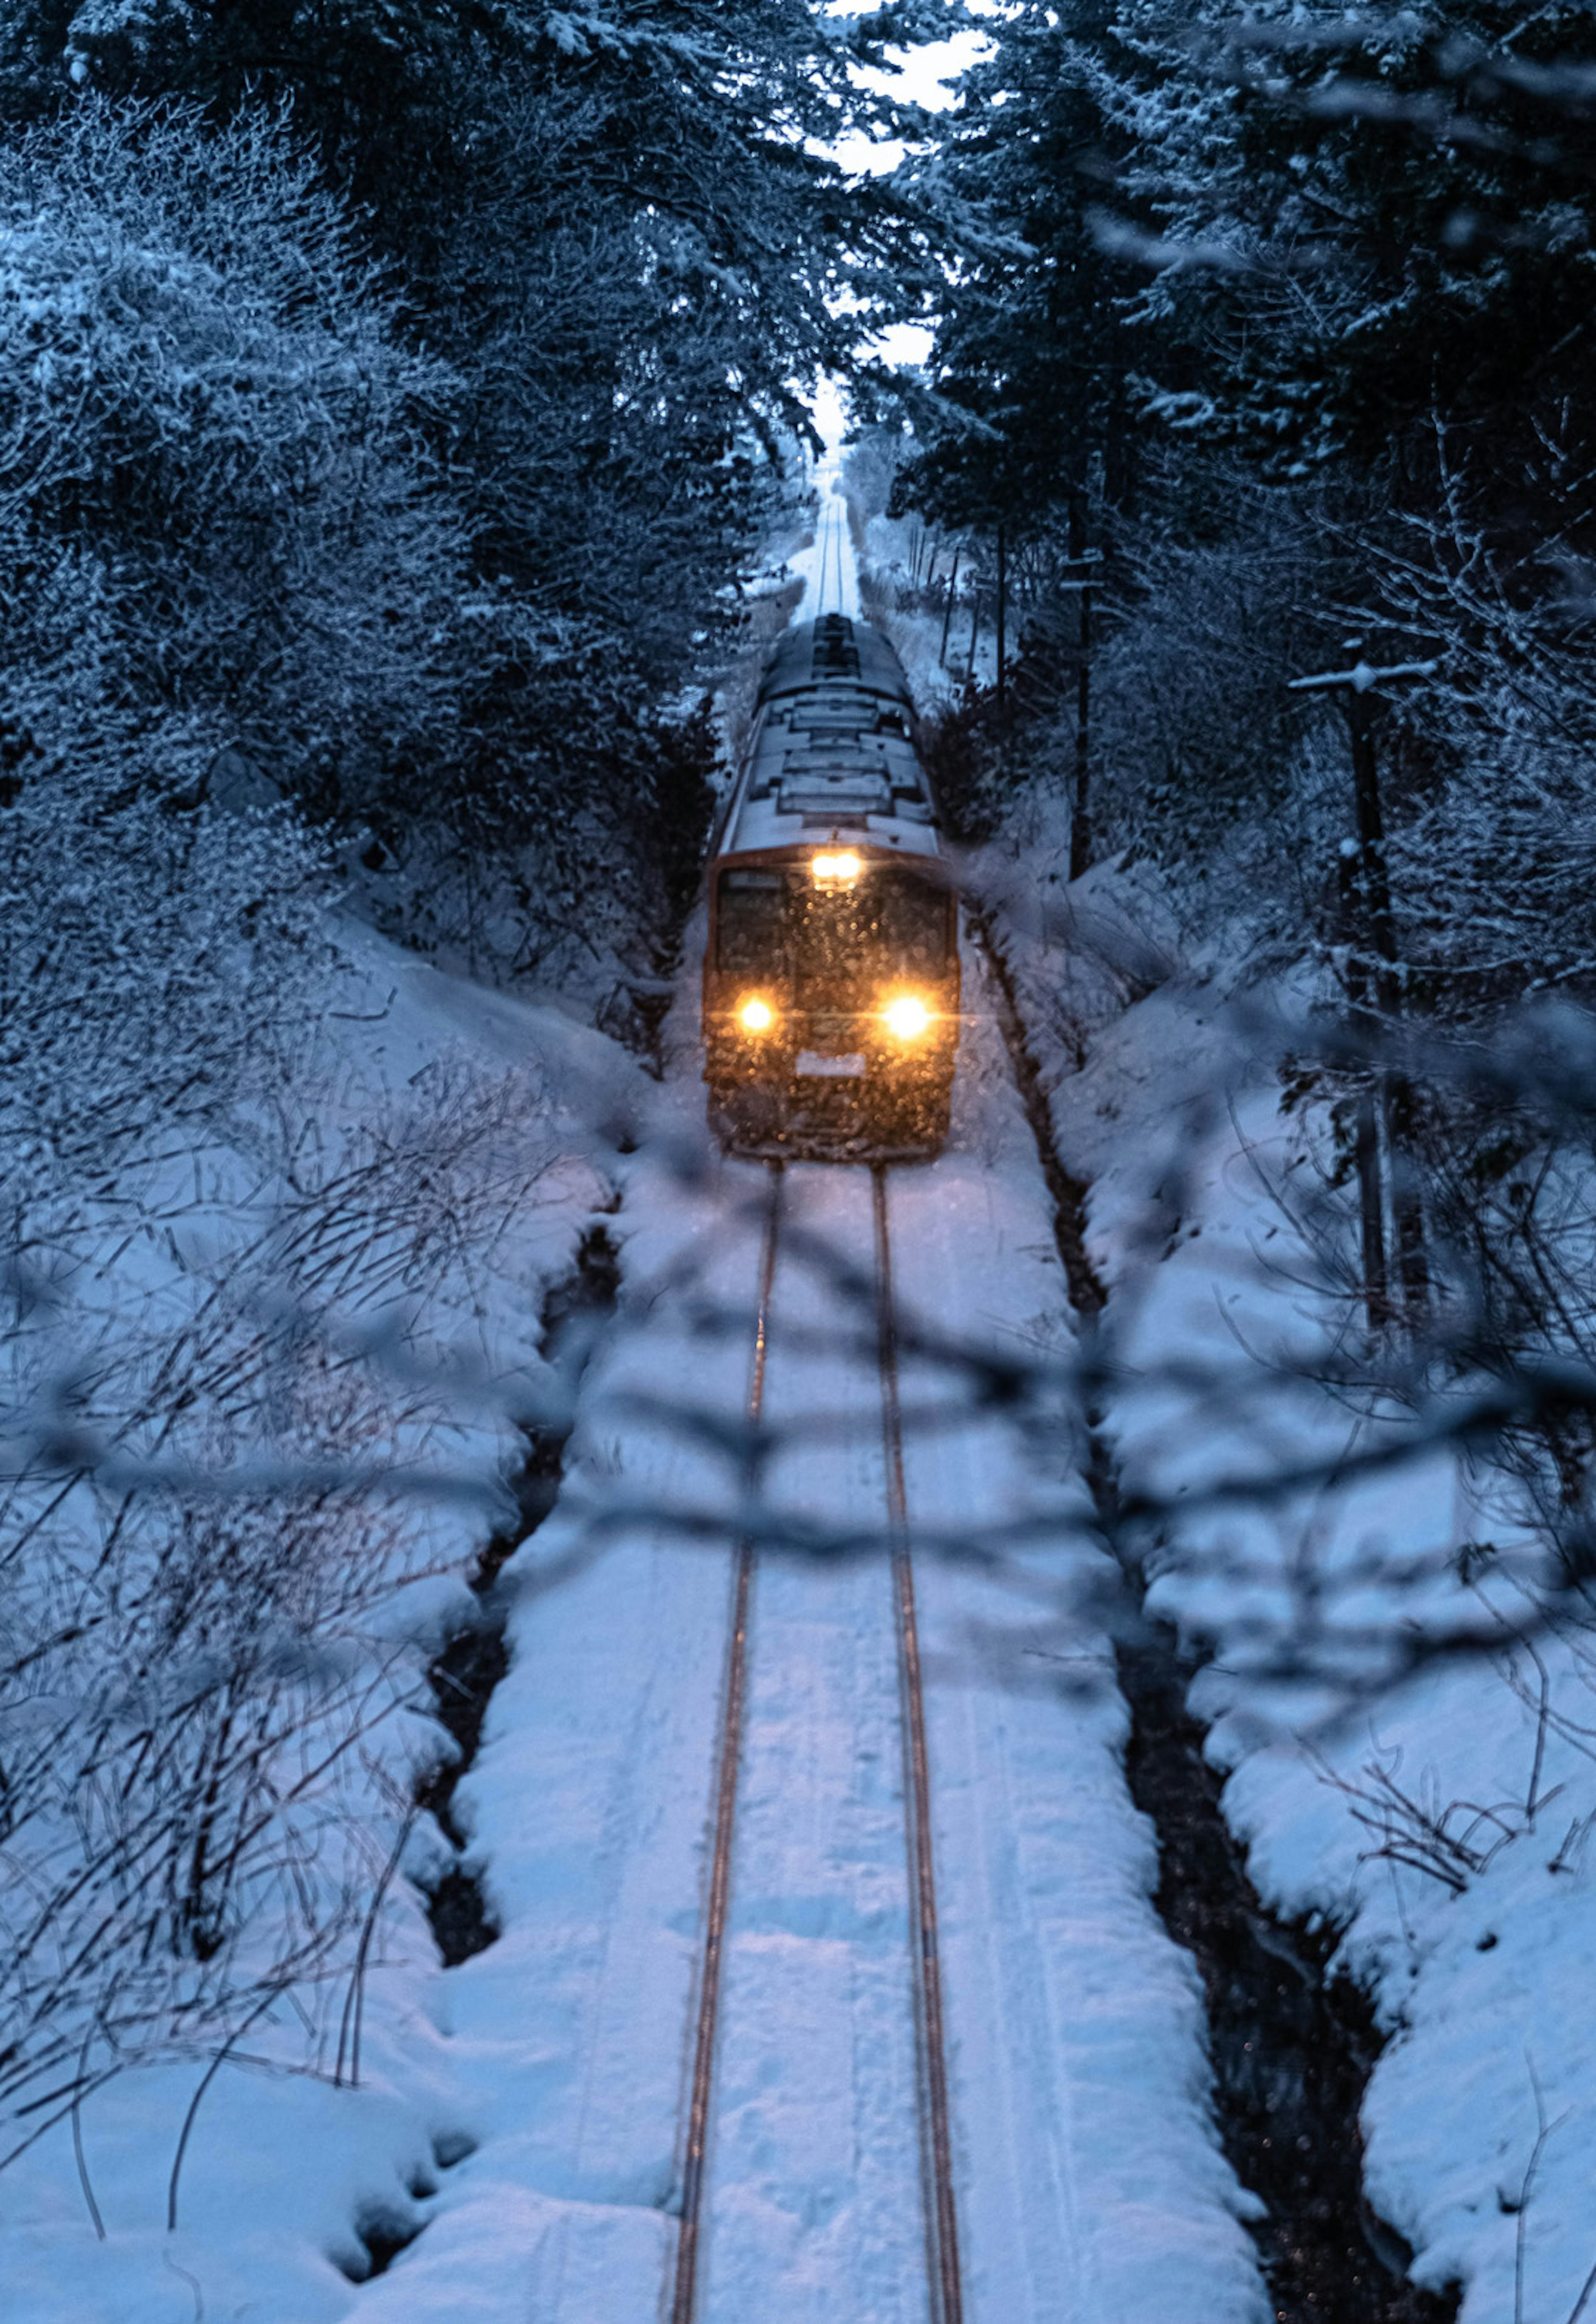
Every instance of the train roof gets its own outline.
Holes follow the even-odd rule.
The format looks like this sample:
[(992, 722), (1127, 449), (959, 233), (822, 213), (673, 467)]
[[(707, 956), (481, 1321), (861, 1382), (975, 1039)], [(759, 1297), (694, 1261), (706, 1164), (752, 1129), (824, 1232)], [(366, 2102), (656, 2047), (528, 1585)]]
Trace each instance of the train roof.
[(937, 859), (941, 853), (931, 797), (913, 743), (911, 696), (900, 664), (888, 640), (864, 623), (832, 613), (784, 633), (766, 667), (750, 750), (737, 778), (717, 851), (721, 855), (777, 849), (835, 838), (912, 859)]
[(849, 684), (910, 708), (909, 689), (895, 650), (882, 634), (865, 624), (835, 613), (790, 629), (782, 634), (767, 665), (757, 700), (762, 705), (818, 685)]

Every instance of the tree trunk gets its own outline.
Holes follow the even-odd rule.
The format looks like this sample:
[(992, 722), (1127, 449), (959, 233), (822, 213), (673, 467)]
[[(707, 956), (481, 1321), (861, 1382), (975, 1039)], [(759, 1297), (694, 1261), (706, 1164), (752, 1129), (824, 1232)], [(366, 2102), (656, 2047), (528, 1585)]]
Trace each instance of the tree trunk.
[[(1354, 1133), (1354, 1157), (1360, 1200), (1361, 1260), (1366, 1314), (1370, 1332), (1379, 1332), (1389, 1319), (1389, 1289), (1387, 1265), (1376, 1075), (1369, 1070), (1361, 1074)], [(1346, 946), (1345, 982), (1350, 1002), (1360, 1021), (1367, 1024), (1368, 976), (1360, 946), (1363, 936), (1358, 883), (1361, 849), (1345, 842), (1338, 862), (1342, 929)]]
[(1376, 1001), (1381, 1010), (1393, 1017), (1398, 1011), (1400, 1000), (1380, 796), (1373, 731), (1377, 705), (1370, 696), (1352, 694), (1346, 700), (1351, 735), (1354, 796), (1360, 844), (1361, 885), (1368, 912), (1369, 936), (1375, 959)]

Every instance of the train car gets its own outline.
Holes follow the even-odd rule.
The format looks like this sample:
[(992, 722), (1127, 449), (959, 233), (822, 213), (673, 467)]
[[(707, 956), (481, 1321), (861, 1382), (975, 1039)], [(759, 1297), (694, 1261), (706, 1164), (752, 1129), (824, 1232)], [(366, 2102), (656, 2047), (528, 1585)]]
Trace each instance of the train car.
[(956, 896), (916, 743), (911, 700), (899, 662), (888, 641), (864, 623), (830, 613), (784, 633), (763, 674), (750, 743), (717, 825), (709, 869), (709, 927), (704, 970), (706, 1066), (712, 1123), (727, 1150), (751, 1157), (876, 1161), (927, 1158), (939, 1150), (948, 1128), (960, 998)]

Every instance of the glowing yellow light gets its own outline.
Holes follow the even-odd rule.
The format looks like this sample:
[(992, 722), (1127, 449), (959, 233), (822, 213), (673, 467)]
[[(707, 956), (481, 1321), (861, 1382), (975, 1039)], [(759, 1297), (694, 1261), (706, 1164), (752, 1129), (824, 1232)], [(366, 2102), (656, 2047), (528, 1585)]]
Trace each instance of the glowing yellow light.
[(849, 852), (839, 853), (818, 853), (811, 860), (814, 875), (817, 881), (832, 881), (846, 883), (856, 881), (863, 868), (862, 861), (855, 853)]
[(925, 1001), (915, 994), (899, 995), (888, 1003), (882, 1013), (886, 1027), (896, 1038), (906, 1040), (917, 1038), (927, 1031), (931, 1022), (931, 1012)]
[(775, 1011), (768, 1002), (757, 996), (749, 996), (741, 1005), (737, 1012), (739, 1021), (746, 1031), (756, 1034), (767, 1032), (775, 1024)]

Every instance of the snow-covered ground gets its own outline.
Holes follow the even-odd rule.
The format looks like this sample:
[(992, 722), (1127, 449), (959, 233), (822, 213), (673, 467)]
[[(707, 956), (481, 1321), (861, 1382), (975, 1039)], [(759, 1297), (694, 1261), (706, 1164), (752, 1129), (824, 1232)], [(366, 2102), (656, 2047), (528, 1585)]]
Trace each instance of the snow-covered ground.
[[(440, 1639), (475, 1610), (465, 1577), (495, 1527), (514, 1515), (505, 1483), (524, 1453), (521, 1425), (558, 1419), (565, 1386), (539, 1353), (540, 1314), (548, 1288), (569, 1273), (578, 1240), (613, 1198), (612, 1152), (592, 1125), (624, 1121), (646, 1078), (624, 1051), (553, 1007), (519, 1001), (442, 975), (365, 930), (341, 929), (320, 979), (300, 997), (318, 1015), (280, 1101), (298, 1157), (289, 1183), (263, 1170), (265, 1134), (243, 1152), (207, 1151), (196, 1165), (181, 1238), (106, 1236), (104, 1329), (140, 1324), (150, 1304), (215, 1310), (219, 1279), (257, 1324), (251, 1289), (264, 1222), (315, 1228), (318, 1270), (273, 1271), (272, 1297), (286, 1300), (313, 1278), (329, 1253), (338, 1281), (317, 1330), (330, 1330), (352, 1385), (343, 1405), (352, 1450), (379, 1463), (400, 1458), (430, 1480), (346, 1543), (348, 1598), (318, 1649), (319, 1682), (341, 1718), (341, 1683), (381, 1690), (377, 1714), (345, 1749), (332, 1797), (290, 1733), (277, 1784), (311, 1779), (313, 1820), (296, 1877), (315, 1904), (317, 1879), (353, 1873), (374, 1879), (403, 1836), (416, 1775), (447, 1752), (447, 1739), (424, 1710), (425, 1669)], [(355, 1930), (335, 1947), (321, 1972), (248, 2023), (213, 2074), (219, 2035), (171, 2048), (154, 2063), (127, 2056), (71, 2117), (50, 2109), (22, 2118), (22, 2139), (52, 2111), (55, 2128), (0, 2173), (0, 2313), (31, 2324), (152, 2324), (208, 2314), (309, 2324), (346, 2312), (351, 2276), (370, 2264), (359, 2229), (415, 2212), (412, 2190), (431, 2184), (463, 2139), (453, 2089), (438, 2072), (428, 2015), (438, 1989), (437, 1952), (419, 1889), (401, 1877), (383, 1892), (364, 1980), (359, 2086), (350, 2088)], [(202, 1683), (206, 1637), (175, 1621), (162, 1676), (174, 1704)], [(38, 1821), (5, 1835), (12, 1906), (19, 1909), (38, 1851)], [(429, 1878), (448, 1858), (443, 1837), (425, 1824), (408, 1840), (405, 1869)], [(91, 2024), (83, 2058), (89, 2066), (117, 2061)], [(70, 1556), (71, 1505), (57, 1506), (61, 1557)]]
[[(522, 1419), (559, 1392), (537, 1354), (537, 1310), (598, 1209), (622, 1253), (621, 1304), (583, 1380), (558, 1506), (503, 1572), (512, 1659), (453, 1811), (501, 1933), (484, 1952), (445, 1970), (410, 1880), (391, 1887), (366, 1976), (360, 2087), (310, 2071), (269, 2014), (210, 2076), (204, 2057), (124, 2072), (0, 2179), (3, 2313), (35, 2324), (548, 2319), (578, 2324), (659, 2312), (671, 2271), (741, 1463), (741, 1413), (768, 1182), (707, 1147), (698, 1079), (694, 942), (664, 1037), (663, 1084), (562, 1014), (485, 993), (351, 933), (328, 1078), (371, 1112), (451, 1073), (532, 1069), (540, 1089), (536, 1197), (498, 1225), (428, 1326), (441, 1348), (472, 1314), (480, 1384), (450, 1406), (450, 1473), (479, 1492), (429, 1519), (438, 1564), (458, 1575), (485, 1536)], [(1197, 1974), (1152, 1911), (1156, 1844), (1124, 1782), (1125, 1712), (1099, 1618), (1108, 1564), (1092, 1529), (1068, 1369), (1076, 1336), (1038, 1158), (1009, 1072), (982, 955), (970, 951), (953, 1138), (940, 1160), (890, 1180), (927, 1701), (965, 2310), (974, 2324), (1084, 2315), (1125, 2324), (1258, 2324), (1269, 2311), (1245, 2222), (1254, 2209), (1216, 2143)], [(1391, 2037), (1364, 2107), (1370, 2195), (1432, 2284), (1463, 2281), (1467, 2324), (1575, 2319), (1593, 2261), (1583, 2155), (1596, 2119), (1596, 2047), (1581, 2033), (1596, 1939), (1586, 1837), (1596, 1819), (1589, 1654), (1580, 1633), (1514, 1643), (1523, 1604), (1459, 1545), (1522, 1541), (1482, 1481), (1437, 1454), (1263, 1510), (1208, 1509), (1165, 1528), (1152, 1603), (1215, 1649), (1197, 1694), (1259, 1892), (1283, 1913), (1330, 1915)], [(789, 1170), (770, 1351), (765, 1523), (782, 1536), (761, 1550), (700, 2276), (705, 2324), (907, 2323), (927, 2310), (898, 1711), (872, 1324), (858, 1289), (872, 1248), (868, 1174), (807, 1165)], [(1121, 1382), (1105, 1421), (1125, 1487), (1176, 1498), (1259, 1452), (1344, 1451), (1370, 1431), (1293, 1361), (1339, 1314), (1312, 1236), (1315, 1116), (1288, 1114), (1226, 1004), (1223, 961), (1189, 958), (1155, 890), (1106, 867), (1066, 893), (1061, 830), (1038, 814), (973, 866), (1007, 949), (1062, 1158), (1081, 1181)], [(1346, 1680), (1378, 1674), (1369, 1639), (1470, 1614), (1496, 1651), (1424, 1669), (1345, 1713)], [(856, 604), (843, 503), (824, 479), (801, 616)], [(374, 1831), (398, 1829), (392, 1786), (437, 1748), (413, 1713), (369, 1770)], [(1305, 1576), (1324, 1624), (1316, 1677), (1283, 1685), (1268, 1655), (1299, 1617)], [(467, 1601), (441, 1573), (411, 1601), (411, 1667)], [(1029, 1385), (1008, 1404), (976, 1395), (980, 1358), (1015, 1362)], [(423, 1825), (403, 1867), (434, 1877), (449, 1850)], [(184, 2119), (198, 2098), (172, 2232), (166, 2209)], [(364, 2286), (370, 2246), (415, 2239)]]
[(847, 508), (839, 464), (835, 456), (820, 462), (816, 472), (816, 512), (814, 537), (808, 547), (788, 558), (789, 569), (804, 582), (804, 592), (793, 616), (795, 621), (808, 622), (834, 613), (852, 619), (860, 617), (858, 569), (849, 530)]
[[(729, 1541), (701, 1527), (734, 1508), (736, 1440), (694, 1443), (687, 1416), (732, 1429), (743, 1389), (766, 1191), (761, 1171), (704, 1155), (692, 998), (687, 991), (668, 1031), (671, 1071), (617, 1220), (627, 1283), (613, 1335), (588, 1385), (562, 1506), (505, 1575), (517, 1592), (512, 1673), (494, 1698), (485, 1748), (462, 1790), (504, 1934), (492, 1950), (441, 1979), (445, 2065), (479, 2150), (449, 2176), (426, 2233), (359, 2305), (394, 2319), (542, 2314), (575, 2324), (655, 2310), (669, 2274), (731, 1572)], [(1253, 2319), (1265, 2313), (1237, 2188), (1208, 2124), (1196, 1979), (1150, 1911), (1154, 1849), (1119, 1766), (1124, 1721), (1101, 1639), (1076, 1607), (1094, 1564), (1067, 1411), (1016, 1421), (941, 1409), (968, 1392), (961, 1368), (919, 1362), (906, 1372), (910, 1503), (936, 1540), (920, 1570), (968, 2314), (975, 2318)], [(927, 2312), (898, 1717), (872, 1323), (837, 1282), (870, 1263), (869, 1175), (810, 1166), (789, 1173), (785, 1258), (774, 1286), (766, 1413), (777, 1446), (766, 1488), (772, 1516), (812, 1529), (816, 1549), (761, 1556), (706, 2217), (700, 2313), (707, 2319), (918, 2319)], [(972, 959), (973, 1007), (955, 1136), (942, 1161), (891, 1182), (900, 1302), (930, 1333), (1004, 1351), (1067, 1349), (1071, 1326), (1040, 1175)], [(963, 1531), (990, 1545), (1009, 1523), (1020, 1545), (993, 1571), (960, 1554)]]
[[(1372, 1997), (1388, 2043), (1362, 2107), (1370, 2200), (1412, 2246), (1420, 2282), (1463, 2286), (1462, 2324), (1578, 2318), (1596, 2297), (1588, 2155), (1596, 2124), (1596, 2052), (1582, 2031), (1596, 1941), (1592, 1655), (1583, 1626), (1540, 1627), (1536, 1540), (1500, 1483), (1453, 1452), (1422, 1448), (1371, 1475), (1169, 1517), (1153, 1556), (1150, 1602), (1210, 1654), (1193, 1696), (1227, 1780), (1222, 1806), (1269, 1906), (1344, 1931), (1337, 1960)], [(973, 865), (973, 881), (996, 911), (1061, 1160), (1087, 1188), (1088, 1236), (1121, 1386), (1107, 1416), (1123, 1487), (1179, 1504), (1223, 1477), (1356, 1459), (1407, 1424), (1330, 1386), (1350, 1320), (1345, 1286), (1326, 1266), (1324, 1230), (1352, 1233), (1347, 1194), (1330, 1192), (1324, 1120), (1314, 1108), (1288, 1107), (1257, 994), (1239, 1010), (1224, 947), (1186, 951), (1155, 883), (1105, 865), (1068, 887), (1066, 810), (1035, 805)], [(1426, 1663), (1425, 1639), (1472, 1634), (1484, 1650)]]
[[(449, 2177), (425, 2234), (360, 2304), (397, 2319), (546, 2313), (575, 2324), (657, 2310), (669, 2278), (729, 1592), (741, 1406), (766, 1191), (762, 1173), (705, 1150), (691, 945), (681, 996), (666, 1029), (667, 1075), (616, 1221), (626, 1282), (613, 1336), (588, 1379), (559, 1509), (511, 1567), (512, 1664), (462, 1797), (504, 1934), (492, 1950), (442, 1980), (446, 2055), (479, 2149)], [(1126, 1719), (1089, 1606), (1098, 1566), (1068, 1402), (996, 1418), (976, 1407), (965, 1364), (921, 1357), (907, 1368), (910, 1508), (924, 1520), (921, 1589), (968, 2313), (978, 2318), (1252, 2319), (1267, 2312), (1237, 2187), (1209, 2122), (1197, 1978), (1152, 1914), (1153, 1840), (1129, 1800), (1120, 1759)], [(927, 2307), (908, 1932), (902, 1777), (872, 1328), (847, 1286), (870, 1262), (868, 1174), (808, 1166), (788, 1173), (767, 1390), (769, 1508), (816, 1545), (761, 1555), (706, 2205), (700, 2311), (707, 2319), (919, 2318)], [(891, 1181), (899, 1301), (933, 1343), (1066, 1356), (1073, 1329), (1038, 1160), (1009, 1076), (979, 960), (971, 954), (955, 1131), (943, 1158)], [(800, 617), (857, 607), (844, 507), (825, 479)]]
[[(612, 1178), (623, 1280), (619, 1313), (585, 1379), (558, 1508), (505, 1569), (511, 1665), (454, 1807), (501, 1934), (460, 1969), (439, 1969), (414, 1889), (395, 1884), (366, 1980), (361, 2087), (287, 2071), (264, 2022), (207, 2083), (183, 2166), (179, 2229), (164, 2226), (172, 2153), (204, 2064), (126, 2076), (82, 2108), (80, 2163), (69, 2124), (0, 2184), (5, 2312), (33, 2324), (163, 2324), (198, 2315), (310, 2324), (352, 2316), (599, 2324), (659, 2310), (670, 2264), (742, 1443), (739, 1432), (765, 1181), (706, 1148), (690, 947), (665, 1056), (630, 1159), (569, 1154), (538, 1255), (515, 1243), (490, 1297), (489, 1365), (510, 1363), (536, 1403), (536, 1352), (497, 1317), (527, 1316)], [(1268, 2313), (1237, 2186), (1210, 2123), (1198, 1980), (1151, 1910), (1156, 1849), (1122, 1775), (1125, 1714), (1093, 1609), (1105, 1555), (1090, 1533), (1077, 1425), (1061, 1385), (1074, 1333), (1046, 1188), (973, 953), (953, 1138), (940, 1161), (890, 1179), (899, 1296), (909, 1334), (904, 1375), (910, 1511), (917, 1526), (966, 2314), (984, 2324), (1087, 2314), (1130, 2324), (1251, 2324)], [(766, 1547), (756, 1577), (751, 1693), (706, 2200), (701, 2314), (716, 2324), (918, 2319), (927, 2309), (899, 1744), (872, 1323), (849, 1284), (869, 1259), (869, 1175), (809, 1166), (792, 1170), (770, 1342), (768, 1506), (809, 1549)], [(401, 1080), (450, 1041), (543, 1057), (579, 1113), (631, 1107), (636, 1074), (581, 1029), (393, 961), (396, 999), (374, 1042)], [(824, 493), (805, 614), (856, 603), (841, 497)], [(1044, 1385), (1012, 1408), (981, 1401), (965, 1351), (1043, 1365)], [(359, 2288), (364, 2243), (420, 2230), (376, 2282)], [(507, 1458), (496, 1417), (473, 1458), (497, 1474)], [(406, 1868), (436, 1870), (443, 1843), (418, 1832)]]

